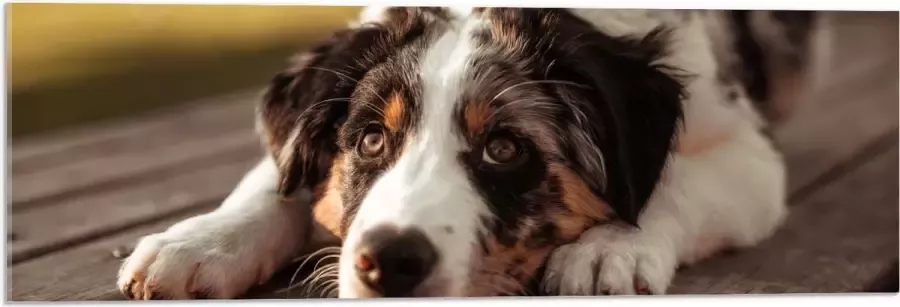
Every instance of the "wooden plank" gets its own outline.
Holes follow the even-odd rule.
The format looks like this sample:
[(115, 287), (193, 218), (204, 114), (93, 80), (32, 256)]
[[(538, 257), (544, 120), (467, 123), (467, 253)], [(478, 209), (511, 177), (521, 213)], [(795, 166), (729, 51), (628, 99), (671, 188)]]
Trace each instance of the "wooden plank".
[(898, 256), (898, 177), (898, 148), (895, 142), (890, 149), (881, 152), (878, 156), (794, 207), (784, 227), (771, 239), (756, 247), (706, 261), (701, 265), (683, 270), (677, 276), (671, 293), (682, 294), (723, 293), (824, 293), (866, 291), (865, 287), (891, 266)]
[(10, 194), (11, 211), (14, 212), (43, 205), (51, 205), (68, 198), (76, 197), (100, 189), (106, 189), (144, 182), (165, 173), (185, 172), (210, 166), (214, 156), (239, 151), (255, 150), (261, 152), (260, 140), (250, 128), (236, 133), (228, 133), (195, 140), (173, 138), (169, 145), (149, 149), (145, 148), (141, 151), (128, 151), (120, 155), (107, 156), (100, 152), (95, 153), (94, 157), (54, 168), (11, 178), (12, 190)]
[(817, 180), (838, 165), (859, 155), (868, 143), (898, 129), (897, 115), (898, 111), (898, 80), (896, 72), (892, 73), (873, 73), (857, 82), (843, 84), (835, 90), (825, 90), (816, 95), (823, 106), (818, 110), (810, 110), (793, 123), (798, 124), (776, 132), (777, 141), (784, 150), (785, 159), (788, 166), (789, 182), (789, 190), (793, 192), (792, 201), (817, 188)]
[(167, 218), (156, 223), (140, 227), (112, 236), (78, 246), (60, 253), (53, 254), (14, 266), (9, 270), (11, 275), (8, 293), (10, 301), (56, 301), (125, 299), (119, 293), (115, 286), (116, 276), (121, 260), (112, 256), (112, 250), (124, 246), (131, 246), (142, 236), (164, 230), (176, 222), (212, 209), (215, 205), (195, 206), (191, 210)]
[(11, 229), (18, 238), (10, 246), (10, 256), (13, 264), (74, 245), (118, 231), (160, 219), (197, 206), (220, 202), (234, 187), (239, 180), (261, 156), (257, 150), (245, 150), (233, 153), (225, 159), (217, 159), (217, 165), (203, 170), (183, 172), (155, 178), (150, 182), (125, 189), (67, 199), (54, 205), (11, 214)]
[(258, 138), (253, 131), (254, 109), (255, 104), (252, 100), (258, 95), (258, 89), (217, 97), (217, 101), (206, 100), (187, 108), (182, 108), (137, 119), (131, 119), (126, 123), (118, 122), (103, 124), (73, 132), (17, 143), (12, 146), (12, 170), (10, 204), (12, 212), (56, 203), (103, 189), (121, 188), (133, 184), (138, 184), (173, 171), (186, 172), (208, 167), (217, 160), (216, 156), (261, 147)]
[(134, 150), (142, 151), (157, 146), (170, 145), (172, 136), (193, 136), (200, 138), (236, 129), (246, 129), (253, 127), (253, 111), (260, 92), (258, 88), (190, 102), (184, 107), (170, 108), (140, 116), (117, 119), (92, 125), (46, 135), (13, 140), (10, 153), (12, 175), (20, 175), (94, 157), (100, 152), (108, 154), (116, 154)]

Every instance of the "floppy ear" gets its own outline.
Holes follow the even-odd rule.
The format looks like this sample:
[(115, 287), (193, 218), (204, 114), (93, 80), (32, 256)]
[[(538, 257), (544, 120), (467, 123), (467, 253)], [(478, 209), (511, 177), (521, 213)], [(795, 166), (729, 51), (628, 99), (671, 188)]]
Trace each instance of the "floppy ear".
[(279, 192), (283, 195), (289, 195), (299, 187), (314, 187), (327, 177), (333, 159), (338, 150), (336, 144), (337, 130), (348, 111), (350, 98), (358, 81), (368, 69), (358, 60), (380, 35), (381, 31), (376, 28), (347, 29), (336, 33), (332, 37), (297, 57), (289, 68), (277, 74), (271, 81), (258, 108), (258, 123), (265, 137), (268, 150), (276, 162), (280, 173), (280, 183)]
[(273, 78), (258, 109), (261, 130), (266, 135), (267, 147), (278, 165), (281, 178), (279, 191), (283, 195), (289, 195), (299, 187), (315, 187), (327, 177), (337, 150), (337, 131), (349, 112), (350, 100), (359, 80), (373, 67), (383, 61), (401, 46), (413, 40), (422, 33), (411, 29), (421, 28), (422, 19), (418, 17), (428, 10), (409, 8), (389, 8), (382, 12), (382, 19), (366, 21), (357, 27), (336, 32), (332, 37), (297, 57), (290, 67)]
[[(607, 202), (621, 219), (633, 225), (637, 225), (637, 219), (655, 189), (667, 162), (682, 115), (682, 101), (684, 90), (677, 71), (656, 63), (665, 53), (667, 33), (664, 29), (654, 30), (642, 38), (612, 37), (595, 30), (580, 29), (569, 33), (589, 33), (570, 40), (559, 49), (564, 53), (556, 58), (563, 63), (562, 76), (592, 88), (574, 95), (571, 88), (557, 89), (568, 94), (560, 96), (569, 101), (575, 113), (576, 129), (570, 129), (568, 142), (572, 147), (568, 149), (574, 168), (594, 192)], [(584, 23), (574, 26), (591, 27)]]

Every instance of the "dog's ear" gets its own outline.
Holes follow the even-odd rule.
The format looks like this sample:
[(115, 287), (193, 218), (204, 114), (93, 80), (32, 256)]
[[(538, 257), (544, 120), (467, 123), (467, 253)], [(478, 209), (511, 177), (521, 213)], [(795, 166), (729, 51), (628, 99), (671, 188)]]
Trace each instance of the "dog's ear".
[(570, 159), (573, 167), (592, 190), (609, 204), (620, 219), (635, 226), (642, 210), (654, 191), (665, 167), (682, 117), (682, 101), (684, 93), (680, 72), (657, 63), (661, 57), (665, 56), (668, 32), (663, 29), (654, 30), (644, 37), (613, 37), (592, 29), (588, 24), (575, 24), (569, 33), (582, 33), (582, 35), (568, 39), (559, 46), (556, 66), (562, 65), (555, 77), (571, 80), (588, 86), (590, 90), (573, 92), (571, 88), (558, 87), (558, 92), (572, 106), (575, 125), (568, 131)]
[(265, 137), (268, 150), (278, 165), (280, 176), (279, 192), (283, 195), (289, 195), (299, 187), (314, 187), (327, 177), (334, 157), (338, 150), (336, 143), (337, 132), (342, 120), (347, 115), (351, 96), (358, 81), (368, 69), (360, 59), (382, 33), (378, 28), (371, 27), (338, 31), (330, 38), (295, 58), (290, 67), (273, 77), (258, 108), (258, 123)]
[(389, 8), (380, 12), (379, 16), (369, 16), (363, 12), (363, 24), (336, 32), (330, 38), (297, 57), (289, 68), (276, 75), (271, 81), (258, 110), (260, 127), (266, 138), (268, 150), (278, 165), (281, 178), (279, 191), (283, 195), (289, 195), (299, 187), (314, 188), (327, 177), (333, 160), (338, 151), (337, 140), (337, 131), (348, 114), (352, 95), (359, 81), (367, 72), (393, 54), (403, 45), (413, 40), (422, 34), (424, 18), (418, 18), (431, 10), (411, 8)]

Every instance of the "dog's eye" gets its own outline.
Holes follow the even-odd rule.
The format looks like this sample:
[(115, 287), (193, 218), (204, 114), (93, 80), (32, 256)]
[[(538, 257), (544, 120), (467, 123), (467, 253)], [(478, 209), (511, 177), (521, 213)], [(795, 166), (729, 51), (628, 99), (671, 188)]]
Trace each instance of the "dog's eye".
[(490, 138), (485, 147), (482, 158), (486, 162), (493, 164), (508, 164), (516, 161), (520, 154), (520, 147), (512, 140), (505, 137)]
[(383, 152), (384, 148), (384, 135), (382, 130), (378, 128), (371, 128), (367, 129), (360, 142), (359, 149), (360, 153), (366, 156), (370, 157), (374, 157), (379, 155)]

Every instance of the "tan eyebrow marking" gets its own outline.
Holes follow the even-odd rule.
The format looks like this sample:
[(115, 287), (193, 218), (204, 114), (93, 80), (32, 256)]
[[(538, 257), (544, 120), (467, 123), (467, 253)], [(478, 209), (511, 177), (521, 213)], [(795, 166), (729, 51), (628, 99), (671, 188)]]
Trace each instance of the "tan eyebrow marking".
[(390, 96), (384, 109), (384, 125), (388, 130), (396, 132), (400, 128), (404, 115), (404, 107), (406, 102), (403, 99), (399, 94), (395, 93)]
[(465, 120), (467, 131), (470, 137), (474, 137), (483, 133), (484, 128), (490, 116), (491, 110), (488, 103), (484, 102), (474, 102), (466, 105), (465, 110)]

